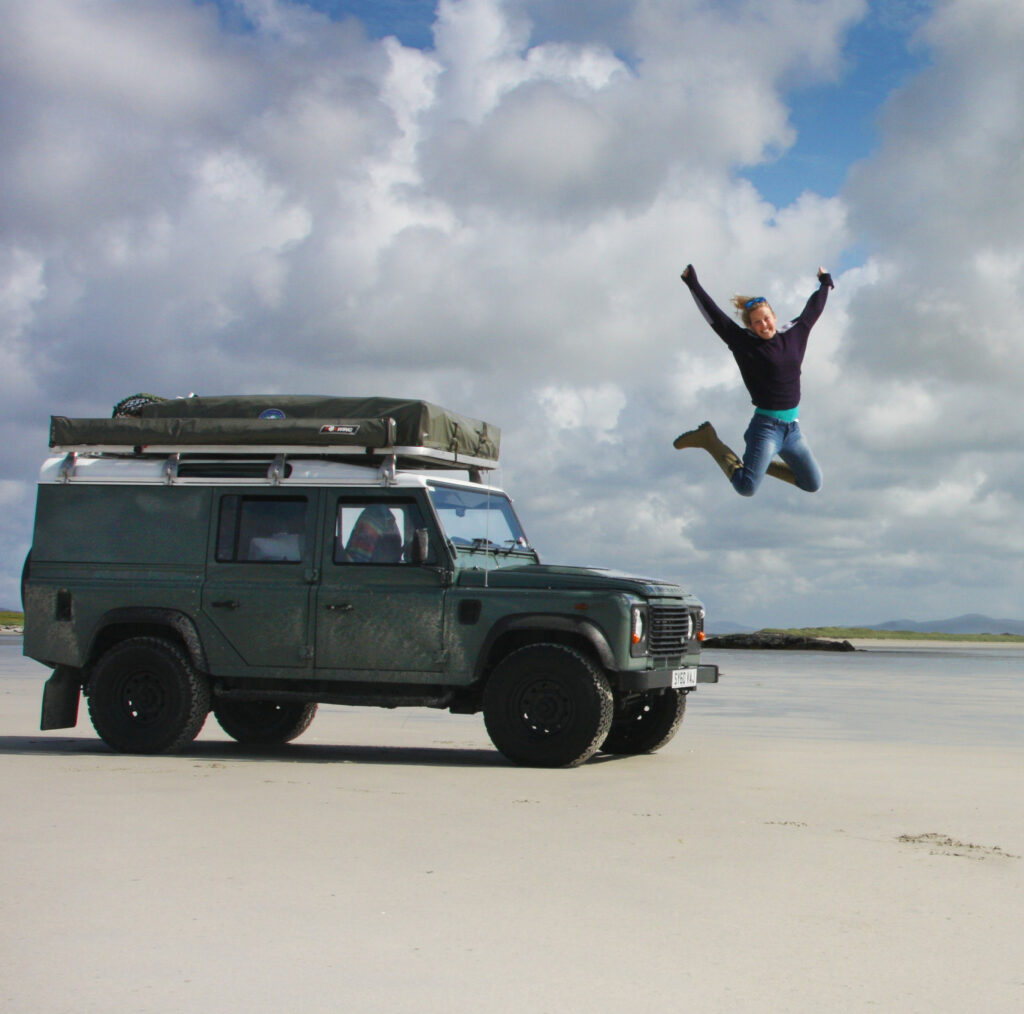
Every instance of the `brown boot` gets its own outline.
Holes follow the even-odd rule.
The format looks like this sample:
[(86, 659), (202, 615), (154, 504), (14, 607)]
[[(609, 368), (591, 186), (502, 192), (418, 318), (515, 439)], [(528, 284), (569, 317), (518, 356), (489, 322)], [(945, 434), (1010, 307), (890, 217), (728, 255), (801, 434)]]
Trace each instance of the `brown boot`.
[(741, 467), (742, 463), (735, 453), (726, 445), (719, 438), (711, 423), (706, 421), (695, 429), (682, 434), (674, 441), (673, 446), (679, 449), (698, 447), (705, 449), (715, 460), (728, 479), (737, 469)]
[(767, 468), (767, 474), (776, 478), (797, 486), (795, 475), (789, 466), (783, 462), (779, 461), (772, 461)]
[(710, 422), (706, 421), (694, 430), (685, 432), (676, 438), (672, 445), (677, 449), (682, 449), (692, 447), (699, 447), (707, 449), (709, 436), (713, 437), (717, 436)]

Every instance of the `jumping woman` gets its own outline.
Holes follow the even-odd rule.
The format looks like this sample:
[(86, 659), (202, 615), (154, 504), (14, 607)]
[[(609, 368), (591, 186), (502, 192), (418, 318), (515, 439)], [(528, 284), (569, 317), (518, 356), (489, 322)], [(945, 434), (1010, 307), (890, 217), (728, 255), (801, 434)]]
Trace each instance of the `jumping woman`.
[[(801, 367), (809, 334), (825, 307), (832, 278), (822, 267), (818, 271), (819, 286), (797, 318), (779, 329), (774, 312), (764, 297), (737, 296), (732, 299), (742, 322), (742, 327), (722, 311), (701, 287), (692, 264), (687, 266), (681, 276), (710, 326), (731, 351), (756, 409), (745, 434), (745, 453), (742, 461), (719, 439), (710, 421), (679, 436), (674, 442), (675, 448), (701, 447), (711, 454), (741, 496), (753, 496), (766, 473), (788, 482), (807, 492), (816, 492), (822, 485), (821, 472), (801, 432), (798, 421)], [(785, 464), (772, 460), (777, 453)]]

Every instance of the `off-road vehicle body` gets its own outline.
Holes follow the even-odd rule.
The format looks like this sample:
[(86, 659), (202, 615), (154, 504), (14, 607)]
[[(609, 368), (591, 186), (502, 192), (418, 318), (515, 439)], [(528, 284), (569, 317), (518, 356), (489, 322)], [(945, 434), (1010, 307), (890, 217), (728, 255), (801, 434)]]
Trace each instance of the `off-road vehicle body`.
[(700, 664), (703, 612), (700, 602), (674, 584), (593, 569), (543, 565), (527, 540), (508, 495), (481, 479), (497, 463), (499, 430), (422, 401), (255, 396), (181, 399), (143, 404), (134, 415), (106, 420), (51, 419), (51, 454), (41, 470), (32, 547), (24, 575), (25, 654), (55, 669), (43, 692), (42, 729), (74, 727), (83, 690), (98, 734), (116, 750), (149, 753), (181, 749), (197, 735), (211, 709), (224, 730), (243, 744), (285, 743), (307, 728), (319, 703), (442, 708), (457, 714), (481, 712), (497, 749), (519, 763), (552, 766), (578, 765), (600, 749), (613, 753), (650, 752), (673, 737), (695, 684), (718, 681), (717, 667)]

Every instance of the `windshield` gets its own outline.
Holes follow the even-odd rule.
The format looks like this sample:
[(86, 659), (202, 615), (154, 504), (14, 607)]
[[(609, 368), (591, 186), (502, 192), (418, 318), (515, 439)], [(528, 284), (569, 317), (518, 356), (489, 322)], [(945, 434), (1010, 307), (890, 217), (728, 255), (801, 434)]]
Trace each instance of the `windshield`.
[(474, 491), (434, 485), (429, 490), (435, 508), (448, 538), (457, 548), (498, 549), (510, 552), (517, 550), (529, 551), (528, 543), (508, 498), (502, 493)]

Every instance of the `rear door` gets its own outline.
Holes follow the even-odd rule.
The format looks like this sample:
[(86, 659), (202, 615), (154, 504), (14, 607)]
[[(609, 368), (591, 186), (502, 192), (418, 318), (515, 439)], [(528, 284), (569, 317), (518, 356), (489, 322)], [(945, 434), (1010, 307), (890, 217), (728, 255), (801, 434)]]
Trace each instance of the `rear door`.
[(203, 612), (222, 637), (206, 639), (207, 652), (214, 672), (249, 667), (258, 669), (311, 667), (312, 663), (312, 629), (311, 606), (314, 597), (317, 514), (321, 493), (317, 490), (258, 492), (242, 488), (221, 493), (214, 504), (214, 524), (202, 601)]

